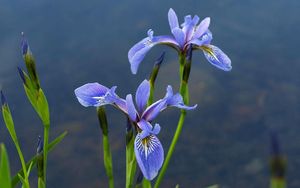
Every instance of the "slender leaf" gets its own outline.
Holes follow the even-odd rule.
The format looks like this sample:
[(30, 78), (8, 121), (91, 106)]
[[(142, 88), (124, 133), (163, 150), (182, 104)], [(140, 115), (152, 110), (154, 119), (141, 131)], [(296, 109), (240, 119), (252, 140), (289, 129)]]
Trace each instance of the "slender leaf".
[(11, 179), (9, 163), (8, 156), (4, 144), (1, 144), (0, 147), (0, 154), (1, 152), (0, 161), (0, 187), (7, 188), (11, 188)]

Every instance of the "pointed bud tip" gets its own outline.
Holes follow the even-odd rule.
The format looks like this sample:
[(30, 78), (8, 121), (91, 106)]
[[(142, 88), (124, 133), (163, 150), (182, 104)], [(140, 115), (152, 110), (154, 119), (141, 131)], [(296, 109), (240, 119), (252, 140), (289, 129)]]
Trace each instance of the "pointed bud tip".
[(40, 135), (38, 137), (37, 150), (37, 154), (40, 154), (43, 150), (43, 141)]
[(25, 76), (23, 70), (19, 67), (17, 67), (19, 74), (24, 84), (26, 83)]
[(156, 60), (154, 64), (157, 66), (160, 66), (164, 59), (165, 55), (165, 51), (163, 52), (162, 53), (158, 59)]
[(26, 55), (29, 49), (29, 46), (27, 40), (26, 40), (24, 32), (21, 32), (22, 40), (21, 41), (21, 45), (22, 55)]
[(273, 130), (270, 134), (271, 140), (271, 154), (274, 155), (280, 155), (280, 150), (278, 136), (276, 132), (274, 131)]
[(191, 62), (192, 56), (193, 45), (191, 43), (189, 46), (188, 44), (187, 50), (187, 54), (186, 58), (189, 62), (190, 60)]
[(6, 103), (6, 99), (4, 95), (2, 90), (0, 91), (1, 95), (0, 93), (1, 97), (1, 103), (3, 107)]

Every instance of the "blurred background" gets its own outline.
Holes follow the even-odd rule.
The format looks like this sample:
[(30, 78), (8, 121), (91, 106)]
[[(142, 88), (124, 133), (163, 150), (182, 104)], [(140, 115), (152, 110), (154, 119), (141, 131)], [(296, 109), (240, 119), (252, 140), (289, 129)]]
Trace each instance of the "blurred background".
[[(300, 2), (296, 0), (259, 0), (243, 1), (225, 0), (221, 1), (171, 0), (161, 1), (117, 0), (113, 1), (91, 0), (87, 1), (55, 0), (0, 0), (0, 86), (4, 91), (12, 111), (18, 136), (27, 160), (35, 153), (38, 134), (42, 135), (43, 131), (41, 123), (25, 96), (16, 66), (25, 67), (20, 51), (21, 31), (25, 32), (36, 61), (41, 83), (48, 98), (51, 111), (51, 140), (65, 130), (69, 132), (65, 140), (50, 153), (48, 167), (48, 188), (69, 187), (107, 187), (107, 181), (104, 170), (102, 152), (101, 134), (94, 108), (85, 108), (78, 103), (73, 91), (78, 87), (88, 82), (98, 82), (109, 87), (117, 85), (119, 95), (123, 97), (134, 92), (141, 81), (149, 76), (154, 60), (165, 50), (166, 57), (158, 77), (155, 98), (160, 98), (164, 95), (166, 86), (170, 83), (177, 91), (179, 86), (177, 55), (175, 51), (165, 46), (159, 46), (150, 51), (141, 65), (137, 75), (132, 75), (127, 57), (128, 50), (137, 42), (144, 38), (148, 29), (152, 28), (156, 35), (170, 34), (167, 13), (170, 7), (175, 10), (181, 23), (186, 14), (196, 14), (202, 19), (207, 16), (211, 17), (211, 30), (214, 37), (212, 43), (222, 49), (231, 58), (233, 67), (232, 72), (224, 72), (210, 65), (205, 59), (201, 51), (194, 51), (190, 82), (191, 104), (198, 103), (198, 109), (188, 113), (183, 131), (161, 187), (175, 187), (176, 183), (183, 187), (203, 187), (217, 183), (223, 188), (248, 188), (267, 187), (269, 182), (270, 130), (277, 131), (284, 152), (288, 158), (287, 181), (290, 188), (300, 188), (300, 79), (299, 75), (300, 67), (299, 45), (300, 21), (299, 16)], [(112, 107), (107, 107), (116, 183), (116, 187), (125, 187), (125, 117)], [(166, 152), (177, 124), (179, 110), (174, 109), (163, 112), (157, 120), (163, 128), (159, 136)], [(2, 120), (0, 120), (0, 141), (5, 143), (8, 150), (13, 174), (20, 168), (19, 160), (15, 149)]]

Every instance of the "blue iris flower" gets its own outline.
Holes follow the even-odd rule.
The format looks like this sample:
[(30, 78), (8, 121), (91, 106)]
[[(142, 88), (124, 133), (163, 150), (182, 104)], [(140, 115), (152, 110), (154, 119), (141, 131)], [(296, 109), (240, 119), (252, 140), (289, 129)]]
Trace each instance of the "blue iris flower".
[(184, 19), (184, 23), (179, 26), (178, 19), (175, 11), (171, 8), (168, 13), (168, 18), (171, 31), (173, 36), (168, 35), (158, 36), (154, 36), (153, 30), (149, 29), (147, 33), (148, 37), (145, 38), (136, 44), (129, 50), (128, 54), (128, 58), (131, 65), (131, 72), (136, 75), (139, 65), (144, 58), (148, 51), (154, 46), (158, 44), (164, 44), (170, 46), (174, 48), (179, 52), (184, 52), (189, 45), (192, 44), (194, 49), (200, 49), (203, 51), (206, 58), (211, 64), (225, 71), (229, 71), (232, 69), (231, 65), (231, 61), (225, 53), (219, 48), (215, 46), (210, 44), (212, 39), (212, 34), (208, 28), (210, 23), (210, 18), (208, 17), (204, 19), (198, 24), (200, 20), (196, 14), (192, 19), (191, 15), (187, 15)]
[(171, 86), (168, 86), (165, 97), (159, 100), (147, 107), (147, 103), (150, 93), (150, 84), (148, 80), (144, 80), (137, 89), (135, 96), (135, 103), (131, 94), (127, 94), (126, 99), (121, 98), (115, 93), (116, 87), (109, 88), (97, 83), (88, 83), (76, 89), (75, 94), (79, 102), (85, 107), (92, 106), (98, 107), (109, 104), (114, 106), (123, 111), (130, 119), (135, 124), (138, 131), (135, 140), (134, 148), (137, 162), (145, 178), (151, 180), (155, 178), (164, 161), (164, 153), (162, 145), (156, 135), (160, 132), (161, 126), (156, 123), (153, 127), (152, 122), (158, 114), (167, 108), (173, 106), (181, 109), (190, 110), (196, 108), (197, 104), (191, 107), (184, 105), (182, 97), (179, 93), (174, 94)]

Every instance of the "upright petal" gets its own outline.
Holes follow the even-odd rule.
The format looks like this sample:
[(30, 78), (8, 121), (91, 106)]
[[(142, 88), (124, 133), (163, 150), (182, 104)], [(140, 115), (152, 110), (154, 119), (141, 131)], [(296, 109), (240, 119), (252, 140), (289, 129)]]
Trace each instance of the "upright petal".
[(133, 74), (136, 74), (138, 69), (139, 65), (144, 58), (145, 56), (152, 47), (158, 44), (164, 44), (169, 45), (175, 48), (175, 49), (178, 48), (179, 44), (176, 41), (173, 36), (151, 36), (153, 37), (148, 36), (136, 44), (129, 50), (128, 54), (128, 58), (131, 65), (131, 70)]
[(206, 17), (205, 19), (201, 21), (199, 25), (197, 27), (193, 36), (193, 39), (197, 39), (199, 38), (207, 31), (210, 24), (210, 17)]
[(150, 94), (150, 84), (148, 80), (144, 80), (139, 86), (136, 92), (135, 99), (136, 99), (137, 109), (140, 114), (143, 112), (147, 104), (148, 99)]
[(184, 32), (185, 36), (185, 43), (189, 42), (192, 38), (194, 34), (195, 27), (199, 20), (199, 18), (196, 14), (193, 19), (192, 19), (191, 15), (187, 15), (186, 17), (185, 15), (185, 21), (182, 25), (182, 31)]
[(99, 106), (107, 104), (111, 102), (112, 101), (106, 101), (105, 96), (109, 90), (108, 88), (98, 83), (88, 83), (76, 89), (75, 90), (75, 94), (80, 104), (86, 107), (91, 106)]
[(184, 46), (185, 40), (185, 37), (186, 39), (185, 34), (182, 30), (183, 29), (178, 28), (174, 28), (172, 31), (172, 33), (178, 44), (179, 44), (181, 50)]
[(168, 19), (171, 31), (175, 28), (179, 28), (179, 25), (177, 16), (175, 12), (172, 8), (170, 8), (168, 14)]
[(230, 71), (232, 68), (231, 64), (231, 60), (229, 58), (222, 50), (217, 47), (213, 45), (207, 45), (202, 47), (203, 51), (206, 58), (210, 63), (218, 68), (223, 70), (226, 71)]
[(130, 119), (135, 122), (136, 120), (137, 122), (137, 112), (134, 105), (132, 97), (131, 93), (130, 95), (129, 93), (126, 97), (126, 102), (127, 112)]
[(135, 144), (134, 144), (136, 159), (139, 166), (144, 176), (147, 180), (152, 180), (157, 176), (158, 172), (162, 165), (164, 160), (164, 153), (163, 148), (160, 142), (156, 136), (155, 135), (151, 135), (141, 140), (140, 133), (138, 133), (135, 139)]

